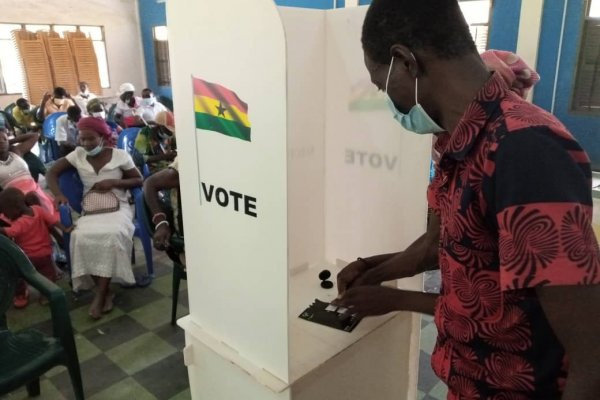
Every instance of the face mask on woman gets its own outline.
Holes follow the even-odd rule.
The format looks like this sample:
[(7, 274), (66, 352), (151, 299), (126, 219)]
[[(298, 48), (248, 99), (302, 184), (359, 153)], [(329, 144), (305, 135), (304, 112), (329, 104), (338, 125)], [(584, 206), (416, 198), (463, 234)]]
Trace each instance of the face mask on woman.
[(65, 100), (66, 99), (59, 99), (55, 98), (54, 101), (54, 103), (58, 106), (62, 106), (64, 104)]
[(92, 111), (91, 116), (97, 118), (104, 119), (106, 118), (106, 114), (105, 111), (100, 111), (98, 112), (93, 112)]
[(145, 106), (152, 106), (154, 102), (154, 98), (152, 97), (148, 97), (150, 98), (143, 98), (142, 101), (142, 105)]
[(93, 157), (98, 155), (102, 151), (103, 145), (103, 141), (102, 139), (98, 146), (90, 150), (85, 150), (87, 155), (88, 156)]

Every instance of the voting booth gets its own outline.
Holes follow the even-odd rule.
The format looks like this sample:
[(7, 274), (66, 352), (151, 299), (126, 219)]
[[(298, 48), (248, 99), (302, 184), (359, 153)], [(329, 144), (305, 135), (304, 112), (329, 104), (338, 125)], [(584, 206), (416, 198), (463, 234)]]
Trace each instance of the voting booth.
[[(425, 231), (427, 211), (426, 194), (432, 138), (408, 133), (393, 119), (382, 96), (370, 82), (364, 63), (359, 35), (367, 8), (359, 7), (325, 11), (277, 7), (272, 0), (168, 0), (167, 5), (171, 69), (177, 133), (188, 278), (190, 314), (178, 321), (187, 336), (184, 357), (188, 369), (193, 399), (301, 399), (306, 400), (415, 399), (418, 366), (420, 317), (407, 312), (364, 319), (349, 333), (297, 318), (316, 298), (329, 303), (337, 296), (336, 288), (321, 288), (320, 271), (331, 270), (333, 282), (339, 269), (356, 257), (400, 251)], [(398, 282), (404, 288), (422, 290), (420, 277)]]

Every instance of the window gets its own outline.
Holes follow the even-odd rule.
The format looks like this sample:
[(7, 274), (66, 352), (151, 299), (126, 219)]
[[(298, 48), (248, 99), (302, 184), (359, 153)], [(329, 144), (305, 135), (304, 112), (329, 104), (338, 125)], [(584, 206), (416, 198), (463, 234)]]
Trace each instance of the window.
[(154, 51), (155, 55), (155, 60), (157, 75), (157, 82), (159, 86), (170, 86), (171, 82), (170, 73), (168, 39), (168, 32), (166, 26), (155, 26), (153, 29)]
[(586, 14), (583, 25), (582, 38), (579, 53), (579, 59), (577, 69), (575, 85), (572, 101), (572, 111), (575, 111), (588, 114), (600, 115), (600, 0), (587, 0)]
[(24, 92), (24, 79), (19, 58), (19, 54), (12, 40), (11, 32), (15, 30), (25, 29), (31, 32), (44, 31), (46, 32), (53, 31), (58, 33), (60, 37), (64, 38), (66, 32), (82, 32), (89, 36), (92, 40), (97, 59), (101, 84), (102, 88), (109, 88), (110, 86), (106, 50), (103, 27), (96, 26), (59, 25), (37, 24), (16, 24), (0, 23), (0, 94), (19, 94)]
[(487, 49), (488, 39), (488, 32), (491, 4), (491, 0), (463, 0), (459, 2), (459, 4), (469, 26), (471, 34), (479, 52), (483, 52)]

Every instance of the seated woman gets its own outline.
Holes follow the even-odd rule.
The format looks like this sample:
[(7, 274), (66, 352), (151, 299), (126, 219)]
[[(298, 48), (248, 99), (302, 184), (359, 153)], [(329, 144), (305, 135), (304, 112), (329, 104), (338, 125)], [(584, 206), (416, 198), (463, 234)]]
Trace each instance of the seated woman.
[(73, 290), (89, 288), (96, 284), (96, 293), (89, 310), (90, 316), (95, 319), (101, 318), (103, 313), (111, 311), (113, 307), (113, 296), (109, 291), (109, 284), (113, 278), (130, 285), (135, 283), (130, 260), (132, 250), (134, 229), (133, 220), (133, 210), (128, 201), (127, 189), (142, 185), (142, 178), (131, 158), (125, 151), (105, 146), (111, 138), (111, 131), (103, 120), (93, 117), (87, 117), (80, 120), (78, 124), (80, 146), (67, 156), (56, 161), (47, 174), (48, 186), (55, 196), (57, 205), (68, 203), (58, 184), (58, 176), (72, 166), (76, 169), (83, 183), (84, 197), (90, 190), (114, 193), (119, 201), (119, 207), (117, 211), (82, 216), (78, 219), (77, 224), (71, 235), (70, 247)]
[(137, 167), (142, 170), (144, 164), (148, 164), (151, 173), (164, 169), (175, 159), (176, 155), (175, 131), (173, 114), (169, 111), (162, 111), (157, 114), (155, 122), (141, 129), (135, 140), (133, 157)]
[(8, 132), (5, 128), (0, 128), (0, 188), (4, 189), (9, 187), (13, 187), (18, 189), (25, 194), (35, 192), (38, 196), (43, 207), (50, 212), (54, 212), (53, 199), (41, 189), (37, 182), (32, 176), (28, 164), (24, 158), (27, 155), (35, 156), (29, 152), (37, 142), (39, 135), (38, 133), (28, 133), (9, 140)]
[[(180, 201), (178, 163), (176, 158), (175, 161), (167, 168), (157, 172), (146, 179), (144, 183), (144, 197), (150, 213), (152, 222), (155, 228), (153, 239), (154, 247), (159, 250), (165, 250), (171, 259), (175, 262), (186, 266), (184, 248), (176, 249), (170, 246), (171, 236), (176, 235), (183, 239), (183, 227)], [(169, 204), (165, 205), (161, 199), (160, 192), (164, 190), (170, 190), (168, 198)]]

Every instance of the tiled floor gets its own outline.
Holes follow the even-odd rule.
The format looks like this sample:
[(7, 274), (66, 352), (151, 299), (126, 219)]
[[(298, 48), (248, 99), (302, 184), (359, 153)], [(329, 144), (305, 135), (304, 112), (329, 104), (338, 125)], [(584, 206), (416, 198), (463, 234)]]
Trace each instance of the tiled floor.
[[(156, 278), (148, 288), (123, 289), (116, 285), (112, 285), (115, 292), (115, 309), (97, 322), (88, 317), (88, 308), (92, 298), (91, 292), (75, 298), (68, 289), (72, 320), (81, 368), (86, 400), (181, 400), (190, 398), (187, 370), (184, 365), (181, 351), (184, 346), (184, 335), (181, 329), (170, 325), (171, 302), (172, 264), (164, 254), (155, 253), (154, 261)], [(40, 306), (32, 294), (32, 302), (25, 310), (9, 310), (8, 317), (9, 327), (16, 328), (28, 326), (50, 333), (51, 329), (48, 306)], [(47, 373), (41, 382), (41, 396), (37, 399), (60, 400), (73, 398), (71, 383), (65, 368), (57, 367)], [(177, 316), (182, 316), (188, 313), (186, 281), (182, 281)], [(28, 399), (25, 389), (3, 396), (2, 399)], [(143, 252), (136, 255), (137, 264), (136, 269), (143, 273), (145, 268)], [(138, 242), (135, 249), (142, 249)], [(62, 281), (60, 286), (67, 286)]]
[[(177, 400), (190, 399), (187, 371), (184, 365), (181, 351), (184, 346), (184, 335), (182, 329), (170, 326), (172, 264), (164, 254), (155, 252), (154, 259), (156, 277), (151, 286), (144, 288), (125, 289), (112, 285), (116, 294), (114, 310), (98, 321), (91, 320), (87, 313), (92, 294), (87, 293), (75, 298), (64, 281), (60, 284), (67, 289), (71, 311), (71, 317), (81, 366), (86, 400)], [(423, 316), (422, 323), (418, 400), (445, 400), (447, 391), (445, 385), (437, 379), (430, 367), (430, 357), (437, 333), (432, 317)], [(49, 334), (51, 330), (48, 307), (39, 306), (32, 293), (32, 301), (26, 309), (8, 311), (8, 324), (15, 329), (32, 326)], [(48, 372), (41, 381), (41, 400), (56, 400), (73, 399), (73, 394), (69, 378), (65, 368), (59, 367)], [(188, 313), (186, 281), (182, 281), (177, 316), (182, 316)], [(439, 273), (430, 273), (425, 278), (425, 290), (432, 292), (439, 291)], [(28, 399), (25, 390), (22, 389), (0, 398), (0, 400)], [(145, 272), (144, 256), (138, 251), (136, 271)], [(142, 250), (138, 242), (136, 250)]]

